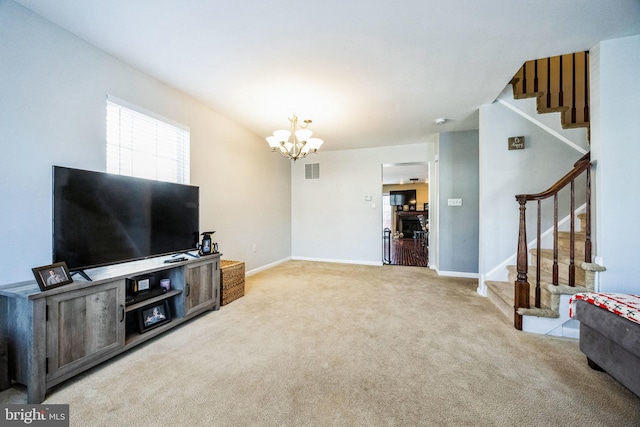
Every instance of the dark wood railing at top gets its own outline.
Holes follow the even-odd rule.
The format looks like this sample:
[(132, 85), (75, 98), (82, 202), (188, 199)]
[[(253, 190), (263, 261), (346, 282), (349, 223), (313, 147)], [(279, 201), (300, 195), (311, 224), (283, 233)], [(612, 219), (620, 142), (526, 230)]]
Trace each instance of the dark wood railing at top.
[(564, 128), (583, 127), (589, 128), (590, 117), (589, 106), (589, 52), (577, 52), (569, 54), (546, 58), (542, 58), (525, 62), (515, 75), (511, 81), (515, 99), (537, 96), (537, 108), (539, 113), (550, 112), (560, 112), (562, 124)]
[(573, 169), (550, 188), (542, 193), (517, 195), (516, 199), (519, 204), (520, 214), (517, 259), (517, 278), (515, 282), (514, 315), (514, 325), (518, 330), (522, 330), (522, 317), (518, 312), (518, 308), (530, 308), (530, 287), (527, 276), (528, 272), (528, 249), (526, 233), (526, 203), (530, 201), (537, 201), (537, 229), (535, 307), (540, 308), (541, 291), (540, 284), (541, 221), (542, 221), (541, 204), (542, 200), (553, 197), (554, 201), (553, 216), (554, 214), (552, 284), (558, 286), (558, 193), (569, 184), (570, 188), (570, 229), (569, 268), (568, 281), (569, 286), (575, 286), (575, 180), (584, 173), (586, 174), (585, 251), (584, 262), (591, 262), (591, 222), (590, 213), (591, 209), (590, 202), (591, 195), (590, 182), (590, 172), (591, 168), (590, 153), (588, 153), (575, 163)]

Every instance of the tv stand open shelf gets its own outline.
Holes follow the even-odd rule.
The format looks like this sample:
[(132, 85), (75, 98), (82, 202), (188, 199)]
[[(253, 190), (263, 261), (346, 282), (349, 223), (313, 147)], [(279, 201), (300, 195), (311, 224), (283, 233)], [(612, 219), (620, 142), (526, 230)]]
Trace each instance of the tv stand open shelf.
[(177, 295), (181, 294), (182, 290), (174, 290), (169, 291), (165, 293), (149, 299), (130, 305), (126, 306), (125, 311), (127, 313), (157, 302), (159, 302)]
[[(73, 283), (41, 292), (35, 281), (0, 286), (0, 331), (7, 336), (9, 358), (9, 372), (12, 380), (27, 386), (28, 403), (37, 404), (43, 401), (48, 389), (80, 373), (169, 330), (206, 311), (220, 309), (220, 253), (168, 264), (163, 262), (166, 258), (156, 258), (89, 270), (92, 281), (76, 279)], [(154, 274), (170, 278), (172, 289), (164, 294), (127, 306), (125, 302), (126, 278), (144, 274)], [(169, 300), (172, 320), (143, 333), (132, 326), (139, 309)]]

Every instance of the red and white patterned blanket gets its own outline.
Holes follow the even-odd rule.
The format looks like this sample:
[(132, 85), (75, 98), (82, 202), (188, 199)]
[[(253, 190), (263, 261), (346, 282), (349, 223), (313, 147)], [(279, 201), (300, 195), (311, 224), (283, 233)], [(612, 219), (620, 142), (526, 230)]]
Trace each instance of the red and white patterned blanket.
[(583, 300), (589, 303), (607, 310), (629, 320), (640, 324), (640, 295), (609, 293), (589, 292), (584, 293), (578, 293), (571, 297), (569, 301), (570, 305), (569, 312), (570, 317), (573, 317), (575, 310), (575, 302), (578, 300)]

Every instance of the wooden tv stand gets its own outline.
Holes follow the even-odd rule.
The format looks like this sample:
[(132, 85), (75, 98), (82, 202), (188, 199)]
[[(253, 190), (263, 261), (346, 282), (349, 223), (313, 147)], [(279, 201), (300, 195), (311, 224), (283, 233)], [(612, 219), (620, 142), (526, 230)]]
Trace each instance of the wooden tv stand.
[[(77, 280), (70, 284), (41, 292), (35, 281), (0, 286), (0, 332), (6, 336), (8, 347), (9, 373), (11, 379), (27, 386), (28, 404), (38, 404), (44, 401), (47, 390), (68, 379), (164, 332), (208, 310), (220, 308), (220, 253), (174, 263), (164, 264), (165, 257), (125, 263), (86, 271), (93, 281)], [(171, 290), (153, 298), (127, 306), (125, 302), (125, 283), (127, 278), (148, 274), (171, 279)], [(172, 320), (141, 334), (138, 329), (137, 310), (165, 300), (169, 302)]]

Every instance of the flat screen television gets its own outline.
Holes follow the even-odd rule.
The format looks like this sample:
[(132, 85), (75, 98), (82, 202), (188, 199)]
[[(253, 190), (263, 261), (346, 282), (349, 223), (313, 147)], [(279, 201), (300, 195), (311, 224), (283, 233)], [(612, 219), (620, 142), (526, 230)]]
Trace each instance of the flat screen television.
[(390, 191), (390, 205), (392, 206), (416, 204), (416, 189), (413, 190), (406, 190)]
[(85, 269), (152, 257), (189, 251), (197, 248), (199, 221), (199, 188), (194, 186), (150, 180), (119, 175), (53, 166), (53, 262), (65, 262), (71, 271), (81, 272)]

